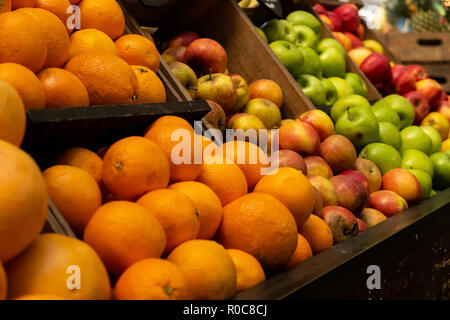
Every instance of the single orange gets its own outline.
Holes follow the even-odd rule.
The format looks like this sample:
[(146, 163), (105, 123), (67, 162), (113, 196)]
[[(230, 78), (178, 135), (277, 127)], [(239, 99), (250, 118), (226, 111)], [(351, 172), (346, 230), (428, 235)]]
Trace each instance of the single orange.
[(154, 72), (158, 72), (160, 64), (160, 56), (155, 44), (143, 36), (135, 34), (126, 34), (115, 41), (118, 56), (123, 59), (131, 65), (143, 66), (150, 69)]
[(261, 265), (256, 258), (249, 254), (243, 251), (235, 249), (228, 249), (227, 251), (232, 259), (236, 268), (237, 278), (236, 293), (244, 290), (254, 286), (265, 280), (265, 274), (263, 269)]
[(250, 84), (249, 89), (249, 99), (262, 98), (266, 99), (273, 102), (279, 107), (281, 107), (283, 103), (283, 93), (281, 88), (275, 81), (267, 79), (262, 79), (254, 81)]
[(0, 139), (11, 143), (16, 146), (20, 146), (24, 137), (26, 126), (26, 118), (25, 109), (21, 98), (16, 89), (6, 81), (0, 79)]
[(70, 57), (73, 57), (81, 53), (91, 51), (104, 51), (116, 55), (117, 51), (116, 47), (112, 39), (108, 35), (103, 32), (99, 30), (93, 29), (84, 29), (73, 33), (70, 38)]
[(68, 8), (72, 5), (69, 0), (37, 0), (37, 7), (49, 11), (58, 17), (66, 27), (67, 31), (70, 33), (74, 30), (73, 26), (69, 24), (70, 18), (73, 13), (69, 13)]
[(97, 182), (97, 183), (101, 183), (101, 173), (102, 169), (103, 161), (97, 154), (85, 148), (69, 148), (60, 153), (54, 162), (54, 164), (68, 165), (76, 167), (81, 169), (85, 171), (91, 175)]
[(114, 40), (123, 35), (125, 28), (125, 17), (119, 4), (114, 0), (83, 0), (79, 5), (81, 13), (81, 28), (84, 29), (93, 28), (104, 32)]
[(326, 222), (316, 215), (312, 214), (305, 223), (302, 224), (299, 229), (300, 234), (307, 240), (314, 254), (318, 253), (333, 246), (333, 238), (331, 230)]
[(139, 88), (137, 96), (136, 103), (166, 103), (166, 93), (165, 86), (155, 72), (145, 67), (141, 66), (131, 66), (137, 77), (139, 85)]
[(288, 263), (282, 268), (284, 269), (288, 269), (297, 264), (313, 256), (311, 247), (305, 237), (300, 234), (298, 234), (298, 240), (297, 247)]

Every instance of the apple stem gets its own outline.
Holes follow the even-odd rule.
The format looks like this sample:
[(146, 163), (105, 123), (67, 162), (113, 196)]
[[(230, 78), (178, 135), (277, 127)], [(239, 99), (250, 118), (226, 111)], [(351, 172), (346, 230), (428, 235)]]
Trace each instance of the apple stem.
[(211, 82), (212, 78), (212, 74), (210, 70), (209, 75), (209, 79)]

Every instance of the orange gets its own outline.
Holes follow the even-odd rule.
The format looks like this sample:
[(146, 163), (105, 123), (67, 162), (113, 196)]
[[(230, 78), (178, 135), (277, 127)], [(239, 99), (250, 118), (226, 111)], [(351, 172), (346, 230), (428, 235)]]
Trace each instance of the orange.
[(11, 0), (3, 0), (2, 2), (1, 0), (0, 7), (0, 13), (7, 12), (11, 10)]
[(89, 98), (91, 105), (133, 104), (136, 101), (138, 90), (138, 81), (136, 76), (131, 67), (123, 60), (115, 55), (101, 51), (85, 52), (77, 55), (69, 60), (64, 68), (71, 72), (80, 79), (85, 86), (89, 94)]
[(319, 217), (312, 214), (305, 223), (302, 224), (299, 229), (300, 232), (308, 242), (314, 254), (318, 253), (333, 246), (333, 238), (331, 230), (326, 222)]
[(41, 83), (35, 74), (24, 66), (14, 63), (2, 63), (0, 66), (0, 78), (10, 83), (17, 90), (23, 101), (25, 109), (40, 109), (45, 108), (45, 93)]
[(0, 140), (0, 162), (1, 166), (0, 175), (1, 186), (0, 199), (0, 259), (4, 264), (17, 255), (33, 242), (40, 232), (45, 222), (48, 211), (48, 196), (44, 180), (41, 173), (40, 169), (31, 157), (23, 151), (10, 143)]
[(158, 146), (153, 142), (142, 137), (128, 137), (113, 144), (108, 150), (105, 156), (102, 171), (102, 180), (115, 199), (120, 200), (135, 200), (145, 193), (151, 191), (167, 187), (169, 182), (170, 173), (169, 164), (164, 154)]
[(73, 166), (81, 169), (89, 173), (99, 184), (101, 181), (101, 173), (102, 169), (103, 161), (97, 154), (87, 149), (83, 148), (68, 148), (59, 155), (54, 163), (59, 164)]
[(248, 185), (244, 174), (239, 166), (221, 157), (216, 156), (205, 159), (202, 166), (202, 170), (197, 180), (198, 181), (210, 187), (214, 191), (221, 201), (222, 207), (248, 193)]
[(49, 11), (58, 17), (62, 22), (70, 34), (73, 30), (73, 27), (68, 24), (69, 19), (73, 13), (68, 13), (68, 8), (72, 6), (69, 0), (37, 0), (37, 7)]
[(70, 38), (70, 57), (73, 57), (78, 54), (89, 51), (104, 51), (116, 55), (117, 53), (116, 47), (114, 43), (110, 37), (102, 31), (94, 29), (84, 29), (73, 33)]
[(155, 121), (151, 124), (150, 129), (154, 127), (162, 127), (168, 125), (176, 125), (180, 128), (184, 128), (188, 130), (192, 130), (192, 126), (184, 119), (180, 117), (176, 116), (162, 116)]
[(47, 186), (50, 197), (56, 206), (72, 228), (76, 234), (82, 234), (87, 224), (94, 213), (101, 205), (102, 198), (100, 189), (94, 178), (87, 172), (76, 167), (65, 165), (57, 165), (48, 168), (43, 173)]
[(164, 85), (157, 75), (151, 70), (145, 67), (141, 66), (131, 66), (136, 75), (138, 80), (139, 86), (138, 97), (135, 103), (166, 103), (166, 93)]
[(166, 245), (166, 237), (163, 228), (155, 216), (142, 206), (131, 202), (123, 201), (114, 201), (106, 204), (97, 210), (87, 225), (84, 235), (84, 241), (93, 247), (96, 252), (98, 253), (108, 270), (115, 275), (119, 275), (126, 269), (134, 263), (140, 260), (148, 258), (159, 258), (163, 252)]
[(21, 98), (16, 89), (12, 85), (5, 81), (0, 79), (0, 139), (11, 143), (17, 146), (21, 145), (25, 133), (26, 119), (25, 109)]
[(160, 63), (160, 56), (155, 44), (143, 36), (135, 34), (128, 34), (123, 36), (116, 40), (115, 44), (117, 49), (118, 56), (125, 60), (131, 65), (143, 66), (150, 69), (156, 73), (159, 69)]
[(57, 300), (66, 300), (56, 295), (44, 294), (29, 294), (31, 295), (26, 295), (15, 298), (14, 300), (48, 300), (52, 301)]
[(235, 249), (228, 249), (227, 251), (232, 259), (236, 268), (237, 278), (236, 293), (237, 293), (246, 289), (254, 286), (265, 280), (265, 274), (263, 269), (258, 260), (249, 254), (243, 251)]
[(196, 161), (194, 142), (194, 131), (191, 126), (182, 126), (175, 121), (170, 123), (164, 123), (164, 119), (160, 122), (156, 121), (150, 128), (144, 136), (157, 144), (163, 151), (170, 165), (170, 179), (172, 182), (196, 180), (202, 169), (201, 161)]
[(284, 269), (288, 269), (297, 264), (313, 256), (311, 247), (305, 237), (300, 234), (298, 234), (298, 240), (297, 247), (288, 263), (282, 268)]
[(308, 218), (311, 214), (314, 208), (316, 194), (308, 178), (303, 175), (301, 171), (287, 167), (278, 168), (278, 172), (272, 175), (266, 175), (259, 181), (255, 188), (255, 192), (261, 192), (270, 194), (282, 202), (291, 212), (295, 219), (297, 226), (301, 226)]
[(250, 84), (249, 89), (249, 99), (262, 98), (266, 99), (273, 102), (279, 107), (281, 107), (283, 103), (283, 93), (281, 87), (275, 82), (271, 80), (267, 79), (261, 79), (255, 81)]
[(90, 246), (84, 242), (77, 239), (57, 234), (42, 234), (21, 254), (5, 266), (9, 282), (9, 298), (13, 299), (28, 295), (49, 295), (71, 300), (100, 300), (111, 299), (111, 288), (107, 272), (100, 258)]
[(120, 277), (115, 288), (115, 297), (119, 300), (185, 300), (189, 299), (189, 293), (186, 281), (179, 268), (174, 264), (166, 260), (152, 258), (139, 261), (128, 268)]
[(37, 0), (12, 0), (11, 3), (11, 7), (13, 10), (24, 7), (36, 7), (37, 5)]
[(276, 270), (280, 268), (289, 261), (297, 246), (297, 229), (294, 218), (287, 208), (280, 201), (268, 194), (254, 192), (244, 196), (230, 203), (223, 208), (223, 218), (217, 236), (219, 242), (229, 249), (239, 249), (248, 253), (255, 257), (265, 269), (272, 270)]
[(165, 252), (170, 253), (175, 247), (184, 242), (196, 238), (200, 229), (200, 224), (199, 215), (193, 201), (181, 192), (167, 189), (162, 189), (150, 192), (141, 197), (137, 202), (151, 212), (156, 217), (163, 227), (166, 233), (167, 241)]
[(182, 244), (173, 250), (167, 259), (178, 266), (187, 281), (189, 290), (194, 299), (205, 300), (213, 300), (226, 299), (235, 294), (236, 286), (236, 269), (230, 256), (223, 246), (214, 241), (206, 240), (192, 240)]
[(113, 39), (115, 39), (123, 35), (125, 28), (125, 20), (123, 12), (118, 3), (114, 0), (84, 0), (79, 4), (81, 12), (81, 28), (84, 29), (93, 28), (104, 32)]
[(14, 62), (22, 65), (28, 68), (33, 72), (37, 72), (43, 68), (47, 57), (47, 40), (42, 28), (38, 21), (34, 19), (30, 19), (30, 16), (22, 12), (16, 11), (4, 13), (0, 15), (0, 42), (2, 45), (0, 48), (0, 63), (9, 62)]
[(212, 239), (217, 231), (222, 218), (222, 206), (220, 200), (213, 190), (204, 184), (197, 182), (190, 181), (188, 182), (181, 182), (173, 184), (169, 187), (170, 190), (174, 190), (182, 193), (192, 200), (197, 211), (200, 224), (200, 230), (197, 236), (198, 239)]
[(27, 14), (36, 20), (41, 26), (47, 40), (47, 58), (44, 66), (45, 68), (54, 67), (62, 67), (69, 58), (69, 37), (65, 25), (60, 21), (56, 15), (46, 10), (38, 8), (23, 8), (19, 11)]
[(237, 164), (246, 177), (249, 191), (253, 190), (256, 184), (260, 181), (264, 173), (264, 169), (269, 172), (269, 161), (266, 155), (257, 145), (243, 141), (229, 141), (221, 146), (215, 154), (220, 154), (232, 160), (236, 164)]
[(5, 270), (0, 260), (0, 300), (5, 300), (7, 297), (7, 284), (8, 286)]
[(44, 90), (46, 107), (49, 108), (61, 108), (84, 107), (89, 106), (89, 96), (86, 88), (82, 82), (77, 77), (67, 70), (56, 68), (43, 69), (37, 76), (41, 83)]

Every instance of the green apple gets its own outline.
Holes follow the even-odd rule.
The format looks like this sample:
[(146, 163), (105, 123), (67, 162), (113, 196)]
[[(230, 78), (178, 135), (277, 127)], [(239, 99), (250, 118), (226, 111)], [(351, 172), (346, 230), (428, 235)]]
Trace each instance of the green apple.
[(402, 152), (402, 168), (407, 169), (418, 169), (426, 172), (432, 179), (434, 175), (434, 170), (432, 161), (431, 161), (430, 157), (421, 151), (413, 149), (409, 149)]
[(442, 190), (450, 186), (450, 153), (439, 152), (431, 155), (431, 159), (433, 163), (434, 168), (433, 187), (438, 190)]
[(441, 150), (442, 144), (442, 139), (438, 131), (434, 128), (430, 126), (420, 126), (420, 127), (428, 136), (431, 139), (432, 143), (432, 147), (431, 154), (442, 151)]
[(331, 77), (327, 79), (330, 80), (332, 82), (336, 89), (338, 94), (338, 99), (339, 99), (346, 96), (354, 94), (353, 88), (352, 88), (350, 84), (343, 79), (338, 77)]
[(352, 107), (356, 107), (361, 108), (370, 109), (370, 105), (367, 99), (366, 99), (361, 96), (353, 94), (351, 94), (340, 98), (338, 98), (338, 99), (331, 108), (330, 115), (333, 121), (336, 122), (343, 112)]
[(367, 87), (364, 81), (358, 74), (352, 73), (346, 73), (344, 79), (351, 85), (353, 89), (355, 94), (360, 95), (366, 98), (368, 92)]
[(327, 79), (324, 78), (320, 80), (325, 91), (325, 98), (326, 96), (325, 102), (325, 106), (329, 107), (333, 106), (335, 102), (336, 102), (338, 97), (337, 95), (337, 91), (332, 82)]
[(338, 119), (335, 126), (336, 133), (345, 136), (352, 142), (356, 149), (360, 149), (366, 145), (371, 143), (378, 142), (379, 138), (379, 127), (378, 122), (374, 114), (369, 108), (351, 107), (342, 113)]
[(290, 13), (286, 18), (286, 20), (295, 26), (298, 25), (302, 25), (310, 27), (317, 35), (320, 35), (322, 26), (320, 21), (312, 14), (308, 12), (300, 10)]
[(271, 129), (280, 125), (282, 118), (280, 110), (278, 106), (274, 103), (266, 99), (262, 98), (256, 98), (248, 101), (244, 108), (242, 112), (248, 114), (253, 115), (259, 118), (267, 129)]
[(400, 150), (401, 146), (401, 141), (402, 143), (400, 132), (397, 127), (392, 124), (388, 122), (379, 122), (380, 139), (379, 142), (384, 143), (390, 145), (395, 148), (395, 149)]
[(391, 108), (387, 105), (383, 103), (377, 103), (373, 105), (372, 110), (377, 118), (378, 122), (388, 122), (392, 124), (398, 128), (399, 130), (400, 126), (400, 118), (396, 112)]
[(299, 46), (299, 50), (300, 50), (306, 63), (302, 64), (302, 67), (297, 71), (298, 75), (302, 74), (306, 74), (314, 76), (318, 78), (322, 78), (322, 71), (320, 59), (318, 54), (312, 49), (308, 47)]
[(378, 167), (383, 175), (389, 171), (393, 169), (401, 167), (401, 158), (400, 154), (396, 149), (389, 145), (381, 143), (373, 143), (366, 146), (359, 154), (359, 158), (362, 158), (370, 160)]
[(316, 50), (318, 43), (318, 37), (314, 31), (310, 28), (306, 26), (302, 25), (297, 25), (293, 27), (297, 34), (297, 44), (299, 45), (308, 47), (313, 49)]
[(422, 200), (428, 199), (432, 190), (432, 179), (425, 171), (417, 169), (408, 169), (408, 172), (409, 171), (414, 174), (414, 175), (417, 179), (420, 185), (421, 189), (422, 196)]
[(295, 78), (299, 75), (299, 70), (301, 70), (303, 66), (304, 60), (302, 53), (299, 47), (294, 44), (283, 40), (271, 42), (270, 46), (273, 51), (278, 58), (281, 62), (289, 71)]
[(280, 40), (284, 40), (293, 43), (297, 40), (297, 34), (295, 30), (293, 25), (291, 25), (288, 21), (284, 20), (272, 19), (263, 24), (261, 27), (267, 38), (269, 43)]
[(431, 139), (427, 136), (421, 128), (417, 126), (410, 126), (401, 130), (402, 144), (401, 150), (416, 149), (421, 151), (430, 156), (432, 147), (432, 143)]
[(325, 105), (326, 98), (324, 89), (320, 80), (312, 75), (300, 75), (297, 80), (297, 82), (302, 89), (305, 94), (317, 108)]
[(258, 32), (259, 35), (263, 38), (266, 43), (268, 43), (268, 39), (266, 35), (262, 29), (258, 27), (255, 27), (257, 32)]
[(412, 125), (414, 121), (415, 115), (414, 109), (408, 99), (396, 94), (392, 94), (378, 101), (374, 106), (378, 104), (385, 104), (393, 109), (399, 115), (400, 121), (400, 130), (407, 127)]
[(338, 50), (344, 57), (346, 53), (346, 52), (344, 48), (341, 43), (337, 40), (333, 38), (325, 38), (321, 40), (320, 39), (319, 43), (317, 47), (317, 51), (320, 53), (322, 53), (329, 48), (334, 48)]
[(345, 58), (337, 49), (333, 48), (329, 48), (320, 54), (320, 60), (322, 68), (322, 72), (324, 77), (338, 77), (342, 78), (345, 77), (346, 65)]

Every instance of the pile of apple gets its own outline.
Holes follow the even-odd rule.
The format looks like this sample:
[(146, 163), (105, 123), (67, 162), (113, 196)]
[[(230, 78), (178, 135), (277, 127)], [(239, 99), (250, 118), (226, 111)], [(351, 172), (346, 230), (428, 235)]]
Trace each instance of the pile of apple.
[(356, 94), (367, 97), (367, 88), (365, 82), (360, 76), (354, 73), (347, 73), (344, 47), (336, 39), (328, 38), (320, 39), (322, 24), (313, 14), (300, 10), (291, 13), (284, 19), (272, 19), (263, 24), (259, 30), (260, 34), (264, 37), (275, 54), (297, 81), (305, 94), (317, 108), (328, 110), (338, 99), (350, 94)]
[[(207, 38), (200, 38), (196, 32), (186, 31), (163, 44), (164, 50), (162, 57), (167, 63), (173, 74), (187, 90), (193, 99), (199, 99), (208, 101), (212, 109), (205, 119), (213, 126), (223, 132), (227, 126), (233, 129), (256, 129), (271, 129), (279, 126), (282, 119), (280, 108), (283, 103), (283, 93), (279, 85), (270, 79), (256, 79), (249, 85), (241, 75), (228, 73), (228, 59), (226, 51), (217, 41)], [(225, 120), (227, 115), (231, 116), (229, 121)]]

